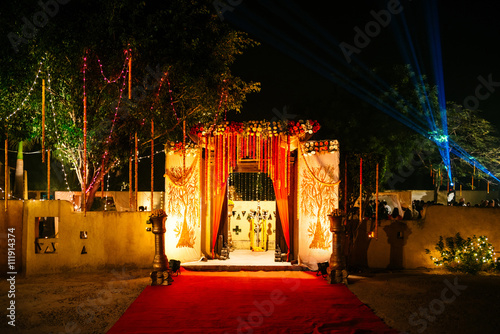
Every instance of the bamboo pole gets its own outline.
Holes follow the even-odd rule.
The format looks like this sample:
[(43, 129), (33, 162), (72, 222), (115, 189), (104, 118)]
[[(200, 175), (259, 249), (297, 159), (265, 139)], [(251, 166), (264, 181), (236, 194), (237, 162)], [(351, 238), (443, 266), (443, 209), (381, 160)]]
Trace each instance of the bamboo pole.
[(47, 197), (49, 201), (50, 199), (50, 190), (51, 186), (50, 177), (50, 167), (51, 169), (50, 160), (50, 150), (47, 150)]
[(472, 178), (472, 190), (474, 190), (474, 176), (476, 172), (475, 163), (474, 166)]
[(42, 163), (46, 162), (45, 161), (45, 81), (43, 78), (42, 83)]
[(362, 158), (360, 158), (360, 189), (359, 206), (359, 221), (361, 224), (362, 220), (362, 185)]
[(86, 84), (86, 71), (87, 63), (86, 65), (87, 57), (86, 55), (84, 58), (83, 81), (83, 95), (84, 93), (83, 102), (84, 106), (83, 107), (84, 116), (83, 123), (83, 140), (84, 138), (83, 147), (84, 145), (83, 154), (83, 175), (82, 180), (83, 178), (82, 193), (82, 201), (84, 213), (86, 217), (86, 198), (87, 176), (87, 107)]
[(135, 159), (135, 211), (139, 210), (138, 209), (138, 136), (136, 131), (135, 136), (135, 149), (134, 153)]
[(9, 176), (8, 157), (8, 140), (6, 137), (5, 142), (5, 162), (4, 171), (5, 175), (4, 184), (4, 200), (5, 198), (4, 205), (4, 209), (7, 213), (8, 209), (8, 204), (9, 184)]
[(129, 157), (129, 209), (132, 209), (133, 207), (133, 191), (132, 187), (133, 181), (133, 167), (132, 163), (133, 163), (132, 157), (132, 153)]
[(132, 56), (130, 52), (129, 56), (128, 69), (129, 73), (128, 78), (128, 95), (129, 101), (132, 97)]
[[(101, 201), (103, 200), (104, 196), (104, 158), (103, 160), (101, 170), (100, 180), (101, 186)], [(106, 205), (107, 203), (104, 204), (106, 208)]]
[(154, 197), (154, 122), (152, 119), (151, 124), (151, 192), (150, 207), (150, 211), (153, 211)]
[(87, 123), (86, 102), (86, 96), (84, 96), (84, 134), (83, 132), (84, 138), (84, 144), (83, 171), (83, 176), (82, 197), (82, 203), (85, 217), (86, 215), (86, 195), (87, 175), (86, 171), (87, 167)]
[[(129, 207), (131, 210), (134, 206), (136, 211), (137, 210), (136, 206), (138, 205), (134, 205), (133, 196), (133, 167), (132, 162), (133, 160), (132, 155), (129, 158)], [(128, 71), (129, 69), (128, 84), (128, 99), (131, 100), (132, 98), (132, 56), (130, 52), (129, 56)]]
[(375, 211), (375, 235), (376, 240), (378, 240), (378, 206), (379, 188), (379, 165), (377, 162), (376, 167), (376, 192)]
[(24, 177), (23, 181), (24, 187), (23, 195), (23, 199), (26, 200), (28, 199), (28, 175), (26, 170), (24, 170)]

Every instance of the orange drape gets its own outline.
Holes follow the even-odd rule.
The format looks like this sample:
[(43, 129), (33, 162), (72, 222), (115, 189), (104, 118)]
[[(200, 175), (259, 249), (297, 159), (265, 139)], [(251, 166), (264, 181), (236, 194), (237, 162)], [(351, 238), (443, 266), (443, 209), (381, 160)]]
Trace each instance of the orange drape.
[(287, 160), (289, 156), (286, 148), (281, 147), (279, 143), (272, 148), (277, 150), (276, 159), (273, 159), (274, 167), (274, 175), (273, 182), (278, 210), (283, 232), (288, 249), (287, 256), (287, 261), (289, 260), (290, 248), (289, 218), (288, 201), (289, 189), (290, 185), (287, 179), (288, 175), (287, 166)]
[[(289, 169), (289, 151), (288, 138), (286, 147), (282, 147), (280, 136), (271, 136), (265, 145), (269, 167), (269, 175), (273, 181), (276, 197), (277, 206), (283, 232), (288, 249), (287, 261), (290, 253), (290, 238), (288, 198), (290, 192)], [(213, 160), (212, 197), (213, 208), (212, 219), (213, 228), (212, 235), (212, 257), (215, 257), (215, 247), (217, 240), (223, 204), (226, 194), (228, 176), (232, 171), (231, 164), (234, 163), (234, 148), (231, 147), (231, 138), (226, 134), (219, 134), (209, 139), (214, 150)], [(245, 147), (245, 143), (249, 145), (248, 137), (246, 140), (234, 140), (240, 145), (238, 152), (243, 152), (243, 156), (249, 153), (251, 148), (255, 151), (251, 154), (256, 154), (256, 150), (255, 146), (259, 141), (255, 140), (255, 144), (250, 147)], [(207, 151), (207, 159), (206, 164), (210, 165), (210, 152)]]
[[(226, 134), (222, 135), (216, 135), (213, 141), (214, 153), (214, 169), (212, 185), (213, 211), (212, 254), (213, 259), (215, 256), (215, 248), (222, 210), (223, 203), (226, 195), (226, 189), (229, 172), (228, 163), (228, 150), (226, 144)], [(208, 158), (207, 163), (210, 163), (210, 158)]]
[(213, 198), (213, 217), (212, 250), (212, 258), (215, 258), (215, 247), (217, 240), (217, 235), (219, 228), (222, 211), (222, 208), (226, 194), (226, 188), (227, 182), (224, 182), (219, 189), (219, 192), (214, 191)]

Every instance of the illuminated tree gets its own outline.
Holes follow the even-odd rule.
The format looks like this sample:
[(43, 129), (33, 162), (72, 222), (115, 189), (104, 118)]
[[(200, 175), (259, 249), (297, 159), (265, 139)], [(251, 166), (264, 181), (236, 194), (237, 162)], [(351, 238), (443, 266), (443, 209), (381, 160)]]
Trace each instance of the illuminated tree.
[[(47, 92), (53, 103), (48, 102), (46, 147), (56, 151), (55, 157), (72, 166), (83, 188), (83, 77), (84, 57), (88, 57), (85, 75), (88, 125), (87, 141), (88, 161), (86, 172), (88, 179), (85, 191), (88, 195), (87, 208), (91, 207), (94, 196), (104, 176), (125, 166), (134, 147), (133, 134), (138, 133), (141, 152), (147, 150), (151, 137), (151, 122), (154, 121), (154, 139), (158, 141), (182, 139), (182, 124), (185, 120), (188, 127), (200, 121), (215, 121), (216, 117), (223, 117), (225, 110), (239, 111), (247, 94), (259, 90), (257, 83), (245, 82), (231, 74), (230, 66), (243, 49), (256, 44), (244, 34), (234, 30), (220, 20), (211, 2), (207, 0), (194, 2), (178, 0), (161, 2), (124, 0), (100, 1), (74, 0), (59, 8), (58, 13), (30, 39), (20, 45), (16, 54), (8, 39), (2, 39), (0, 51), (0, 123), (3, 139), (7, 133), (11, 139), (24, 140), (41, 136), (41, 89), (36, 89), (20, 111), (12, 115), (21, 102), (37, 72), (39, 62), (43, 59), (41, 76), (47, 80), (50, 72), (51, 82)], [(13, 18), (0, 21), (1, 30), (23, 35), (23, 21), (14, 18), (21, 17), (24, 11), (39, 11), (35, 4), (10, 2), (2, 16)], [(132, 57), (132, 99), (128, 100), (126, 57), (130, 55), (126, 50), (130, 50)]]

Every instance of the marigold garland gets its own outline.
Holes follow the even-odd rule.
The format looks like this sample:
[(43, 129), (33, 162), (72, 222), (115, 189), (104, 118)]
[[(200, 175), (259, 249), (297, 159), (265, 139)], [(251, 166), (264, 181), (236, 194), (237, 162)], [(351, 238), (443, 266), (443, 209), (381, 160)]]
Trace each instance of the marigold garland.
[[(259, 140), (254, 136), (261, 136), (261, 138), (282, 135), (298, 136), (307, 134), (311, 135), (317, 132), (321, 128), (318, 122), (314, 120), (298, 121), (258, 121), (236, 122), (223, 122), (218, 124), (207, 126), (203, 124), (199, 123), (190, 129), (190, 134), (200, 138), (205, 136), (221, 134), (237, 134), (241, 135), (249, 140), (255, 142)], [(254, 152), (255, 156), (258, 152)]]

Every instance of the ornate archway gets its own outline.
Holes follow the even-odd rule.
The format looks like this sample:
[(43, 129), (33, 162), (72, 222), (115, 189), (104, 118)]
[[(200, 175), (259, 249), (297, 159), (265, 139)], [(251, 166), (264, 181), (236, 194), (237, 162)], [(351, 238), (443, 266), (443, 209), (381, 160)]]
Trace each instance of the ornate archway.
[[(328, 214), (338, 207), (339, 157), (338, 141), (333, 140), (307, 141), (319, 128), (317, 121), (270, 121), (230, 122), (207, 126), (199, 124), (190, 129), (191, 143), (167, 143), (166, 148), (166, 167), (165, 210), (168, 214), (166, 240), (166, 251), (169, 256), (185, 261), (199, 259), (202, 254), (214, 256), (223, 204), (226, 197), (228, 177), (231, 172), (249, 167), (269, 175), (274, 187), (280, 224), (290, 259), (290, 249), (294, 250), (292, 256), (302, 262), (314, 266), (319, 262), (327, 261), (332, 251)], [(292, 155), (296, 156), (297, 167), (293, 169)]]

